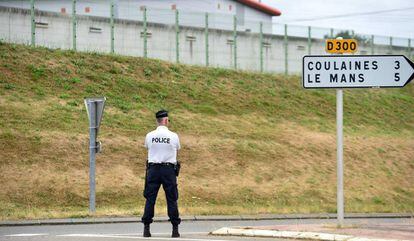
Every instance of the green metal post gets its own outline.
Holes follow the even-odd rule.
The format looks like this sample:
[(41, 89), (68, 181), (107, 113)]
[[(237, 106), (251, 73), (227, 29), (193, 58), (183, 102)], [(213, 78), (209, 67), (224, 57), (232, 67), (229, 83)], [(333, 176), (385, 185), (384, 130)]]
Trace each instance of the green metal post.
[(374, 46), (375, 48), (374, 43), (374, 35), (371, 35), (371, 53), (372, 55), (375, 53)]
[(35, 6), (34, 1), (36, 0), (32, 0), (30, 1), (31, 7), (31, 46), (34, 47), (35, 45)]
[(334, 36), (334, 30), (332, 27), (330, 30), (330, 37), (333, 38)]
[(179, 24), (179, 13), (177, 8), (175, 11), (175, 22), (176, 38), (176, 62), (179, 63), (179, 31), (180, 33)]
[(73, 50), (76, 51), (77, 49), (77, 28), (76, 11), (76, 1), (78, 0), (73, 0), (72, 5), (72, 33), (73, 37), (72, 41), (73, 45)]
[(208, 17), (209, 16), (207, 12), (205, 14), (205, 51), (206, 57), (205, 55), (206, 59), (206, 66), (209, 66), (209, 39), (208, 35), (209, 31), (208, 28), (209, 30), (209, 24), (208, 26), (209, 22)]
[(390, 53), (393, 54), (393, 37), (390, 37), (390, 41), (389, 39), (390, 43), (389, 42), (390, 45)]
[(234, 15), (233, 22), (234, 27), (233, 30), (233, 48), (234, 50), (233, 49), (234, 54), (233, 52), (234, 62), (234, 69), (238, 70), (237, 69), (237, 19), (236, 15)]
[(110, 31), (111, 37), (111, 53), (114, 53), (114, 1), (112, 0), (110, 4), (110, 25), (111, 33)]
[(311, 34), (311, 26), (308, 26), (308, 55), (311, 55), (312, 39)]
[(286, 23), (284, 26), (284, 43), (285, 59), (285, 74), (287, 77), (288, 73), (288, 37), (287, 32), (288, 34), (288, 27)]
[(411, 48), (411, 39), (408, 39), (408, 57), (410, 60), (412, 56), (411, 55), (411, 51), (412, 53)]
[(260, 72), (263, 72), (263, 22), (260, 22)]
[(148, 53), (147, 46), (147, 9), (148, 8), (144, 7), (143, 12), (143, 29), (144, 27), (143, 31), (144, 51), (144, 58), (147, 58)]

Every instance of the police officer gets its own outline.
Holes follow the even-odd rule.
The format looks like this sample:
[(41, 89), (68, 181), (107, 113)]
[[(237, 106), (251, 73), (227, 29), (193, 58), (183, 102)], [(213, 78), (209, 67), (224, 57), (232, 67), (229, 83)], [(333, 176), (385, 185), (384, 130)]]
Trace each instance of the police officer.
[(180, 237), (178, 226), (182, 220), (179, 217), (178, 204), (177, 206), (178, 195), (176, 171), (175, 169), (177, 164), (177, 152), (180, 148), (180, 142), (177, 134), (169, 130), (167, 126), (169, 122), (167, 110), (160, 110), (155, 114), (157, 125), (156, 130), (150, 132), (146, 135), (145, 142), (145, 146), (148, 150), (148, 157), (147, 172), (144, 192), (144, 196), (146, 199), (145, 209), (142, 218), (144, 225), (143, 237), (151, 237), (150, 229), (150, 225), (153, 221), (155, 204), (160, 185), (162, 185), (166, 195), (169, 220), (173, 224), (172, 237)]

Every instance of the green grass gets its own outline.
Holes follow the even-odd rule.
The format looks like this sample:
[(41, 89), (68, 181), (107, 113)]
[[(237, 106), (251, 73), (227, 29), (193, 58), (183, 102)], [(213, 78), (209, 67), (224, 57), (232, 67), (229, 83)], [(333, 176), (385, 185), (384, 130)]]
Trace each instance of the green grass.
[[(330, 90), (303, 90), (300, 77), (253, 73), (216, 68), (207, 68), (174, 64), (157, 60), (29, 47), (1, 43), (0, 48), (0, 149), (0, 167), (2, 171), (0, 178), (0, 219), (52, 217), (82, 217), (88, 215), (88, 123), (83, 98), (89, 96), (107, 96), (106, 107), (99, 136), (103, 144), (103, 152), (97, 156), (97, 215), (140, 215), (144, 202), (142, 195), (146, 150), (142, 146), (145, 134), (154, 128), (154, 112), (163, 107), (171, 111), (171, 128), (180, 134), (183, 149), (178, 153), (184, 167), (179, 179), (180, 193), (180, 206), (182, 214), (236, 214), (322, 212), (336, 212), (335, 92)], [(344, 90), (345, 162), (346, 212), (414, 212), (414, 182), (412, 175), (414, 168), (414, 88), (411, 84), (401, 89)], [(162, 196), (156, 213), (165, 213), (165, 201)]]

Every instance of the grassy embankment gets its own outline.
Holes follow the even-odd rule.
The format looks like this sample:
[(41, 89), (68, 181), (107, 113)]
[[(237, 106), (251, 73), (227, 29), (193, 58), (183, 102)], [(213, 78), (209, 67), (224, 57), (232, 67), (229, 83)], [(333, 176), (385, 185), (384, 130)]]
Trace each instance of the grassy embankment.
[[(284, 76), (180, 65), (146, 59), (34, 48), (1, 43), (0, 50), (0, 219), (52, 217), (79, 217), (88, 215), (88, 122), (83, 100), (84, 96), (105, 95), (108, 99), (99, 138), (103, 143), (103, 152), (97, 156), (97, 215), (140, 215), (144, 201), (142, 197), (145, 151), (142, 147), (144, 135), (154, 127), (153, 112), (162, 107), (171, 110), (172, 130), (179, 133), (183, 148), (179, 155), (183, 164), (182, 173), (179, 179), (181, 214), (237, 214), (336, 212), (335, 92), (331, 90), (303, 90), (299, 76)], [(411, 84), (402, 89), (346, 90), (344, 96), (346, 212), (414, 212), (414, 88)], [(158, 204), (157, 214), (165, 214), (165, 201), (162, 197)]]

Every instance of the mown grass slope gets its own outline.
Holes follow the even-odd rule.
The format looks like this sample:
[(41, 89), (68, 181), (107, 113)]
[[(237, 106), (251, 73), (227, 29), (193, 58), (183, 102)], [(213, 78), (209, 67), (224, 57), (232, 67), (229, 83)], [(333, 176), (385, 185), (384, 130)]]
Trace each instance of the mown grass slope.
[[(76, 217), (88, 215), (88, 124), (83, 98), (87, 96), (107, 96), (107, 102), (99, 138), (103, 143), (103, 152), (97, 155), (97, 215), (140, 215), (144, 202), (142, 195), (146, 152), (142, 145), (145, 134), (154, 128), (153, 113), (160, 108), (170, 109), (171, 129), (179, 133), (183, 147), (179, 155), (183, 165), (179, 180), (181, 214), (234, 214), (336, 212), (336, 146), (335, 123), (335, 92), (331, 90), (303, 90), (300, 77), (253, 73), (173, 64), (157, 60), (46, 49), (0, 43), (0, 219), (51, 217)], [(346, 90), (344, 94), (345, 155), (345, 184), (346, 212), (414, 212), (414, 88), (411, 84), (401, 89)], [(157, 208), (157, 214), (165, 214), (165, 201), (162, 197)]]

